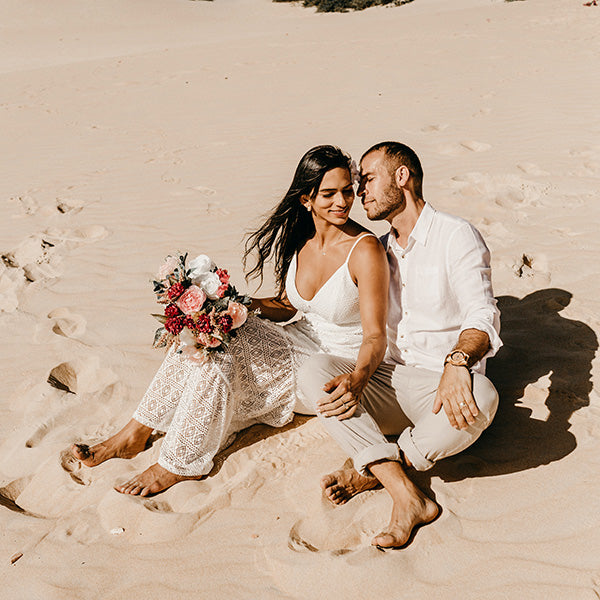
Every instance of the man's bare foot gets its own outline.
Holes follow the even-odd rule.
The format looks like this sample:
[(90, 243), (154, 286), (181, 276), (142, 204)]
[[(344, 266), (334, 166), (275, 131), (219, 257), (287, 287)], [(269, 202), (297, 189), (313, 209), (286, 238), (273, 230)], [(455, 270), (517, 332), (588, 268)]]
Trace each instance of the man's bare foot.
[(406, 503), (399, 503), (394, 501), (390, 523), (385, 531), (375, 536), (371, 543), (376, 546), (383, 548), (397, 548), (405, 546), (409, 541), (414, 530), (418, 527), (430, 523), (436, 519), (440, 513), (440, 509), (438, 505), (423, 494), (421, 498), (413, 498)]
[(177, 475), (170, 472), (165, 469), (157, 463), (155, 464), (125, 483), (114, 488), (117, 491), (124, 494), (147, 496), (156, 494), (165, 490), (177, 483), (186, 480), (197, 480), (202, 479), (202, 476), (194, 477)]
[(90, 447), (85, 444), (72, 444), (71, 451), (75, 457), (88, 467), (94, 467), (111, 458), (132, 458), (147, 448), (147, 444), (153, 429), (131, 419), (127, 425), (116, 434), (108, 439), (100, 443)]
[(379, 487), (381, 484), (375, 477), (367, 477), (360, 474), (353, 468), (339, 470), (322, 477), (320, 484), (328, 499), (333, 503), (339, 505), (344, 504), (354, 496), (361, 492)]
[(415, 528), (432, 522), (440, 515), (440, 508), (434, 501), (429, 498), (410, 480), (399, 462), (385, 460), (369, 465), (371, 471), (381, 482), (392, 498), (393, 504), (391, 519), (387, 529), (374, 537), (371, 544), (383, 548), (399, 548), (404, 546), (408, 543)]

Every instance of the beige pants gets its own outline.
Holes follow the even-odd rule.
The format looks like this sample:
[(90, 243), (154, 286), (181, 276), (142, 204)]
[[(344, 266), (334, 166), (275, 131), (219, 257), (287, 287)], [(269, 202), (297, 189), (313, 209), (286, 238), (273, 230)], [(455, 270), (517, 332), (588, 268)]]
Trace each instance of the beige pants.
[[(455, 429), (450, 424), (443, 408), (435, 415), (432, 410), (441, 373), (409, 366), (382, 364), (372, 376), (361, 397), (361, 405), (351, 418), (341, 421), (334, 417), (318, 416), (325, 428), (347, 454), (353, 459), (355, 468), (362, 474), (368, 474), (367, 465), (382, 459), (400, 460), (400, 449), (417, 470), (423, 471), (432, 467), (437, 460), (457, 454), (472, 444), (492, 421), (498, 405), (498, 394), (492, 383), (483, 375), (473, 374), (473, 394), (479, 410), (475, 423), (462, 430)], [(354, 368), (354, 362), (342, 358), (318, 353), (305, 361), (299, 372), (299, 385), (304, 395), (314, 406), (319, 399), (325, 396), (323, 385), (338, 374), (351, 372)], [(386, 436), (399, 436), (394, 444), (387, 441)]]

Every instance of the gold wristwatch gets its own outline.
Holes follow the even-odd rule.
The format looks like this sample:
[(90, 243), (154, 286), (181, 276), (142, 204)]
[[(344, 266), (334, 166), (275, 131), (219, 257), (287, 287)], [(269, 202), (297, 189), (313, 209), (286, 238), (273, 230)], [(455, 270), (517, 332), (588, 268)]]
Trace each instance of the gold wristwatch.
[(469, 355), (461, 350), (453, 350), (446, 356), (444, 362), (444, 367), (446, 364), (450, 364), (454, 366), (463, 366), (468, 368)]

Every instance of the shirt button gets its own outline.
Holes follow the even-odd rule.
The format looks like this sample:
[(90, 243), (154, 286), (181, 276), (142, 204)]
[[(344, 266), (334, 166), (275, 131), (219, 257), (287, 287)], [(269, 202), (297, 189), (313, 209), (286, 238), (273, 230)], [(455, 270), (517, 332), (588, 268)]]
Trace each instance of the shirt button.
[(401, 256), (401, 259), (404, 259), (405, 257), (405, 256), (403, 253)]
[(400, 336), (401, 339), (404, 339), (404, 335), (402, 333)]
[(406, 284), (404, 283), (402, 283), (402, 288), (405, 288), (406, 286)]

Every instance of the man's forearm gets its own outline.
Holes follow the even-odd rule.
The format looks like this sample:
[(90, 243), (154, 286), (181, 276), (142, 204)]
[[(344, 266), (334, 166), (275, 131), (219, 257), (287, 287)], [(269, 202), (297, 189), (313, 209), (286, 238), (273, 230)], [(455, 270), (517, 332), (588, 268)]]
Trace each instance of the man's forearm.
[(453, 350), (459, 350), (468, 355), (469, 356), (468, 367), (471, 367), (482, 359), (488, 351), (490, 346), (490, 343), (488, 334), (477, 329), (466, 329), (460, 333), (458, 341)]

